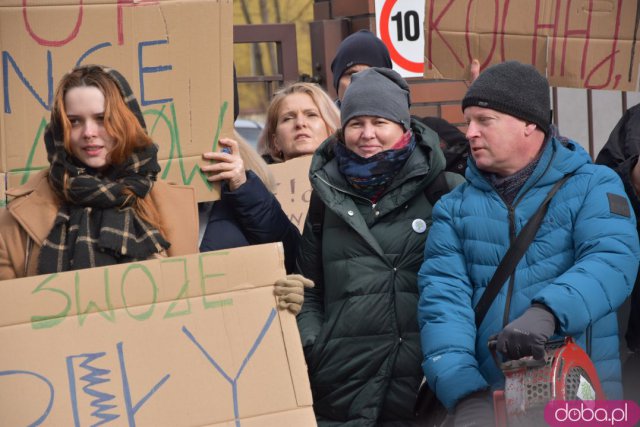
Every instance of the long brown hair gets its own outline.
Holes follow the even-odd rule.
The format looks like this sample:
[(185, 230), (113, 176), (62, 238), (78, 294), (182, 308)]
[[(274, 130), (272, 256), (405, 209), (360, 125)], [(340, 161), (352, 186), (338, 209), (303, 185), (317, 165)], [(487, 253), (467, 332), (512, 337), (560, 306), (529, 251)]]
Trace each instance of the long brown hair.
[[(109, 152), (107, 160), (110, 164), (117, 165), (124, 163), (132, 154), (136, 150), (147, 146), (153, 143), (138, 119), (127, 105), (118, 85), (112, 76), (111, 77), (103, 67), (92, 65), (76, 68), (62, 77), (57, 87), (52, 110), (52, 118), (62, 127), (64, 147), (68, 154), (72, 156), (70, 139), (71, 129), (71, 124), (66, 112), (65, 98), (68, 91), (77, 87), (95, 87), (103, 93), (105, 99), (104, 112), (104, 122), (105, 130), (114, 141), (114, 148)], [(159, 213), (149, 197), (141, 198), (135, 197), (133, 205), (133, 209), (140, 218), (159, 230), (164, 237), (163, 227)], [(133, 192), (127, 189), (124, 194), (134, 198)], [(66, 195), (67, 183), (67, 177), (65, 176), (64, 192)]]
[(281, 104), (287, 96), (297, 93), (305, 94), (309, 96), (317, 107), (324, 122), (328, 135), (332, 134), (339, 128), (340, 124), (339, 110), (326, 92), (317, 84), (304, 82), (297, 82), (288, 85), (277, 91), (274, 95), (267, 110), (267, 114), (265, 126), (259, 138), (258, 145), (258, 151), (262, 154), (268, 154), (277, 162), (283, 162), (284, 160), (276, 148), (274, 141), (274, 137), (277, 127)]

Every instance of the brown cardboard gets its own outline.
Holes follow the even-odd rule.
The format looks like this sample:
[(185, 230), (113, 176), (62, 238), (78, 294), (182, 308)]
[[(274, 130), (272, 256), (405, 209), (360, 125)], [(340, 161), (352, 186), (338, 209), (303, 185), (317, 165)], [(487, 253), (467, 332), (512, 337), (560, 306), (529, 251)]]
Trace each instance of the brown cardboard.
[(269, 168), (274, 176), (277, 184), (277, 189), (275, 195), (284, 211), (288, 216), (292, 223), (296, 225), (302, 233), (309, 204), (311, 192), (311, 185), (309, 181), (309, 170), (312, 156), (302, 156), (282, 163), (270, 164)]
[(43, 129), (50, 117), (50, 108), (56, 85), (63, 74), (79, 63), (105, 64), (117, 69), (126, 77), (141, 105), (150, 135), (159, 146), (159, 158), (163, 167), (162, 178), (179, 183), (196, 185), (199, 200), (213, 200), (219, 198), (218, 189), (211, 189), (199, 172), (198, 163), (202, 152), (211, 150), (220, 135), (231, 135), (233, 117), (232, 54), (232, 2), (227, 0), (85, 0), (80, 2), (64, 0), (5, 0), (0, 3), (0, 47), (4, 71), (0, 71), (0, 101), (3, 107), (0, 117), (0, 172), (24, 173), (23, 183), (32, 170), (48, 166), (43, 140)]
[(425, 78), (468, 79), (469, 64), (474, 57), (480, 60), (482, 69), (492, 64), (510, 60), (516, 60), (531, 64), (548, 77), (551, 85), (584, 88), (638, 91), (638, 69), (640, 48), (635, 31), (635, 22), (640, 6), (637, 0), (562, 1), (557, 0), (524, 1), (494, 0), (426, 0), (425, 31)]
[(299, 335), (294, 314), (277, 309), (272, 284), (285, 275), (282, 245), (277, 243), (257, 246), (56, 274), (0, 282), (0, 342), (4, 343), (0, 356), (0, 425), (30, 425), (38, 420), (50, 426), (93, 425), (110, 419), (114, 425), (161, 426), (252, 426), (315, 425), (310, 389)]

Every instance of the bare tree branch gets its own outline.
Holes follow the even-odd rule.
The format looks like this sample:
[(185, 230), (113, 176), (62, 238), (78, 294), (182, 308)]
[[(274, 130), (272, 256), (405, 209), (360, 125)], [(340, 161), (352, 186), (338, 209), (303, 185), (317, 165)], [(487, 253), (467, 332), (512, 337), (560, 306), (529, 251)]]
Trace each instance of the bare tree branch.
[(313, 3), (314, 0), (308, 0), (306, 4), (304, 4), (298, 12), (293, 18), (289, 19), (289, 22), (294, 22), (298, 21), (305, 12), (309, 6)]
[[(251, 44), (252, 59), (251, 62), (251, 70), (252, 74), (257, 75), (265, 75), (263, 63), (262, 54), (259, 46), (255, 44)], [(251, 16), (248, 5), (246, 0), (240, 0), (240, 4), (243, 15), (247, 24), (253, 24)]]
[[(269, 44), (267, 48), (272, 73), (279, 72), (279, 70), (276, 71), (276, 66), (277, 62), (275, 48), (274, 44)], [(262, 20), (263, 23), (270, 23), (269, 12), (267, 2), (267, 0), (259, 0), (259, 7)]]
[(275, 22), (277, 23), (281, 23), (282, 21), (282, 19), (280, 9), (280, 0), (273, 0), (273, 5), (275, 16)]
[(246, 24), (252, 24), (251, 16), (246, 3), (246, 0), (240, 0), (240, 4), (244, 19)]

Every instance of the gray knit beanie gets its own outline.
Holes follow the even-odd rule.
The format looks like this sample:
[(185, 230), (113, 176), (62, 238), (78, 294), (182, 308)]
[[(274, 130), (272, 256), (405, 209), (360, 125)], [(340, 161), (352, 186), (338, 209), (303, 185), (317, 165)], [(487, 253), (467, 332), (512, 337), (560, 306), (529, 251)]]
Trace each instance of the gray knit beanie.
[(474, 106), (492, 109), (535, 124), (548, 136), (551, 122), (550, 97), (549, 93), (550, 89), (547, 79), (540, 74), (533, 66), (513, 61), (509, 61), (494, 65), (481, 72), (479, 76), (470, 86), (462, 102), (463, 112), (467, 107)]
[(375, 67), (353, 74), (351, 82), (344, 95), (341, 106), (341, 124), (343, 128), (351, 118), (362, 116), (370, 116), (381, 117), (403, 125), (405, 130), (410, 129), (410, 100), (409, 87), (405, 80), (396, 72), (392, 69)]

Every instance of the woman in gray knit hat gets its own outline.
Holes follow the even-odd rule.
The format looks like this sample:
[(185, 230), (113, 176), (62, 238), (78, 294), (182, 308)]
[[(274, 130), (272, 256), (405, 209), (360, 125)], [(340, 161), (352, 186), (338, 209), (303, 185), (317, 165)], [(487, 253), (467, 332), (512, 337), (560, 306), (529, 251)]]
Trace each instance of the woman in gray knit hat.
[(381, 68), (371, 68), (355, 74), (344, 96), (341, 113), (341, 129), (322, 143), (313, 156), (310, 177), (314, 193), (303, 235), (298, 258), (300, 273), (316, 282), (315, 288), (305, 290), (305, 303), (297, 319), (306, 356), (314, 399), (314, 408), (319, 425), (341, 425), (349, 422), (359, 425), (410, 425), (416, 423), (413, 407), (422, 377), (420, 340), (416, 316), (418, 296), (416, 278), (429, 228), (435, 182), (441, 182), (446, 191), (462, 181), (461, 176), (444, 172), (445, 160), (435, 133), (409, 116), (409, 89), (405, 81), (393, 70)]

